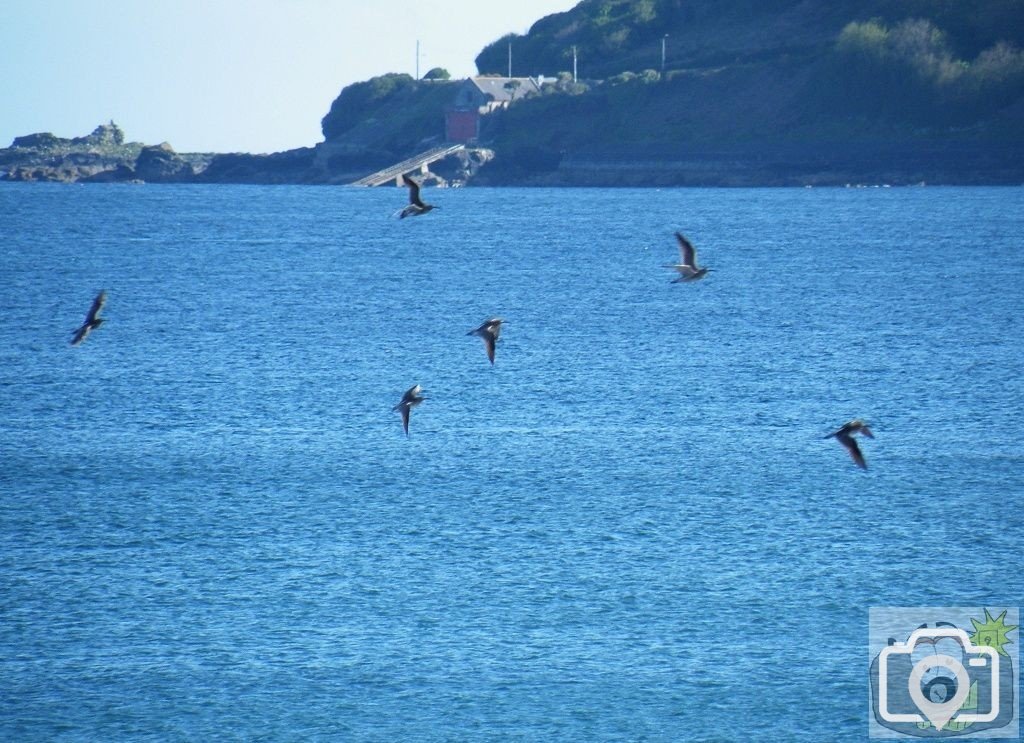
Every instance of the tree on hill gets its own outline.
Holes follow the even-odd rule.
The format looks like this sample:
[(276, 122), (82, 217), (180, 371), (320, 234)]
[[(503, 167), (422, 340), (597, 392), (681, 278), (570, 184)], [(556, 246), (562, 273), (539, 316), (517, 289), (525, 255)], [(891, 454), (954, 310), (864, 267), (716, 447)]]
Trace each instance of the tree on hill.
[(322, 129), (325, 139), (330, 140), (357, 125), (364, 119), (367, 111), (379, 106), (383, 103), (415, 88), (416, 82), (410, 75), (403, 73), (389, 73), (363, 82), (355, 83), (344, 88), (332, 104), (328, 113), (322, 120)]
[(400, 159), (425, 148), (428, 142), (439, 140), (444, 136), (444, 108), (454, 100), (454, 91), (459, 83), (441, 79), (434, 79), (428, 82), (414, 80), (410, 75), (391, 73), (345, 87), (332, 104), (329, 113), (321, 120), (325, 140), (344, 144), (354, 152), (375, 153), (373, 157), (381, 159), (395, 158)]
[(832, 103), (840, 109), (875, 116), (910, 120), (923, 124), (966, 124), (988, 115), (1021, 96), (1024, 86), (1024, 54), (1014, 46), (1001, 41), (984, 50), (973, 59), (960, 59), (954, 52), (948, 35), (930, 21), (922, 19), (905, 20), (891, 27), (875, 20), (848, 23), (839, 36), (831, 63), (832, 89), (838, 92)]

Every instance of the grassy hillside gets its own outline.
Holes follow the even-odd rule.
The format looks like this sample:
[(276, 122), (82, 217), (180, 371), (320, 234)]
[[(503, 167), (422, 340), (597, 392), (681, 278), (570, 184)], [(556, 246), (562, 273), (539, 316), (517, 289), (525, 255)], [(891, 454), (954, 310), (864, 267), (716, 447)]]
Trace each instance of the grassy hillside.
[[(688, 158), (698, 152), (719, 151), (723, 159), (756, 157), (761, 152), (809, 161), (830, 150), (846, 157), (877, 158), (892, 150), (938, 153), (952, 169), (967, 168), (990, 148), (1020, 148), (1020, 131), (1024, 130), (1024, 3), (1019, 0), (856, 0), (585, 0), (572, 10), (539, 20), (526, 36), (501, 39), (483, 50), (476, 61), (482, 71), (500, 67), (510, 39), (524, 72), (566, 69), (566, 50), (576, 44), (582, 84), (549, 87), (544, 96), (528, 100), (491, 120), (486, 131), (499, 155), (491, 175), (510, 180), (556, 167), (568, 157)], [(665, 74), (661, 74), (661, 40), (665, 40)]]
[(605, 78), (627, 70), (660, 69), (662, 40), (665, 39), (666, 63), (669, 70), (763, 61), (787, 55), (807, 57), (826, 52), (847, 23), (876, 20), (890, 27), (909, 19), (926, 19), (943, 32), (954, 56), (970, 60), (1000, 41), (1024, 47), (1024, 2), (1014, 0), (583, 0), (574, 9), (538, 20), (526, 35), (507, 35), (484, 48), (475, 60), (481, 73), (506, 71), (508, 42), (513, 44), (514, 74), (549, 74), (570, 68), (571, 46), (577, 46), (580, 76), (587, 78)]
[(322, 130), (326, 141), (344, 140), (352, 145), (385, 152), (390, 156), (410, 152), (444, 136), (444, 107), (452, 102), (457, 83), (444, 80), (415, 80), (407, 74), (391, 73), (347, 86), (334, 101), (329, 112), (322, 120)]

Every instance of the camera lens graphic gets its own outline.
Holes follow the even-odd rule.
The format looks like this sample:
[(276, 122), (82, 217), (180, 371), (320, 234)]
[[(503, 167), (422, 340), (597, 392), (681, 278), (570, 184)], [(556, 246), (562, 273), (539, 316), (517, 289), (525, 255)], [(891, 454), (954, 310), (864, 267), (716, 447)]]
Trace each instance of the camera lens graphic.
[(948, 676), (937, 676), (928, 681), (923, 687), (923, 692), (925, 697), (934, 703), (943, 703), (950, 699), (954, 696), (957, 686), (956, 680)]
[[(966, 670), (961, 662), (948, 655), (938, 654), (928, 656), (920, 661), (913, 667), (908, 680), (908, 690), (911, 698), (925, 717), (941, 730), (960, 708), (969, 694), (970, 680)], [(933, 668), (942, 668), (953, 673), (954, 679), (944, 675), (937, 676), (925, 684), (921, 684), (926, 673)], [(936, 701), (939, 696), (944, 701)]]

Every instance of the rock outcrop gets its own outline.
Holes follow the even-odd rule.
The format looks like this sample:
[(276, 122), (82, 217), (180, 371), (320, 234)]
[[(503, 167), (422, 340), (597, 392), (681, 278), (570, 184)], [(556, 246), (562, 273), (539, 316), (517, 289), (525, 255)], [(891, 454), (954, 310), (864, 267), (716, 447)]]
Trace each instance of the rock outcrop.
[(36, 133), (15, 138), (9, 148), (0, 149), (0, 181), (110, 182), (144, 180), (151, 182), (188, 182), (208, 164), (212, 156), (205, 154), (179, 154), (167, 143), (151, 146), (136, 142), (126, 142), (123, 130), (114, 123), (99, 125), (90, 135), (68, 139), (58, 137), (50, 133)]
[(144, 147), (139, 154), (134, 165), (133, 178), (153, 183), (184, 182), (192, 180), (195, 174), (192, 164), (176, 153), (169, 143), (164, 142), (158, 145)]
[(214, 183), (282, 184), (323, 182), (314, 168), (314, 148), (300, 148), (283, 152), (261, 155), (241, 153), (219, 154), (212, 157), (207, 167), (192, 180), (197, 182)]

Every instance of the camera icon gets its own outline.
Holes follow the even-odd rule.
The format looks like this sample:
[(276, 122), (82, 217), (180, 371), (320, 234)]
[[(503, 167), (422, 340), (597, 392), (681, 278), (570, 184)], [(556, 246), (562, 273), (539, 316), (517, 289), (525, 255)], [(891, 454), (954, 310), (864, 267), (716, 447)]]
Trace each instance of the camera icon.
[[(921, 627), (913, 631), (906, 643), (895, 642), (882, 650), (878, 657), (878, 714), (885, 722), (926, 724), (926, 719), (940, 732), (952, 722), (964, 725), (993, 722), (1000, 715), (1000, 659), (996, 648), (973, 644), (967, 632), (952, 625), (931, 627)], [(973, 702), (966, 705), (970, 696)]]

